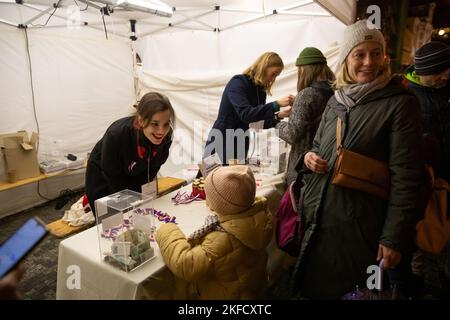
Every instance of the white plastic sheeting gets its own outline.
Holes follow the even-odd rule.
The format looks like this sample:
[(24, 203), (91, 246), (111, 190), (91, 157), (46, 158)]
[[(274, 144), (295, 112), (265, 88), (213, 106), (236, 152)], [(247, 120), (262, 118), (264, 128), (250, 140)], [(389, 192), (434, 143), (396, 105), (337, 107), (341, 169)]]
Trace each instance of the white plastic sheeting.
[[(130, 40), (112, 37), (108, 41), (100, 31), (86, 29), (60, 29), (44, 28), (28, 30), (29, 60), (24, 30), (0, 24), (0, 132), (5, 133), (19, 130), (36, 131), (38, 122), (40, 131), (39, 158), (42, 159), (67, 153), (86, 154), (103, 134), (107, 126), (114, 120), (132, 112), (132, 106), (135, 101), (135, 94), (133, 76), (133, 58), (131, 52)], [(34, 108), (31, 88), (30, 65), (34, 92)]]
[(273, 96), (267, 98), (268, 103), (288, 94), (296, 94), (297, 71), (295, 61), (300, 51), (307, 46), (316, 46), (324, 52), (332, 69), (336, 69), (338, 48), (336, 43), (346, 26), (333, 17), (321, 17), (278, 23), (259, 23), (246, 25), (217, 34), (198, 31), (191, 31), (147, 37), (137, 43), (136, 47), (143, 60), (143, 70), (139, 76), (142, 86), (140, 92), (157, 91), (165, 93), (170, 99), (175, 109), (177, 118), (175, 141), (172, 146), (168, 162), (160, 169), (164, 176), (179, 170), (180, 165), (195, 164), (200, 161), (208, 132), (216, 118), (223, 89), (232, 75), (240, 73), (247, 67), (264, 51), (274, 51), (280, 54), (286, 66), (276, 81), (272, 90)]

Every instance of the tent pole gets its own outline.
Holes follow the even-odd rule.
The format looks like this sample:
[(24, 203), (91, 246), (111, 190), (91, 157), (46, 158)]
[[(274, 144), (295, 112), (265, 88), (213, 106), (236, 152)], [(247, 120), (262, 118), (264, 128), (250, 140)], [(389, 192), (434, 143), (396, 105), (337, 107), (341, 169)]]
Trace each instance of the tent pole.
[(200, 31), (213, 32), (214, 30), (209, 29), (205, 29), (197, 27), (180, 26), (176, 25), (172, 25), (172, 26), (159, 29), (158, 30), (150, 31), (144, 34), (140, 34), (139, 37), (142, 37), (158, 33), (165, 30), (170, 28), (175, 29), (179, 29), (196, 31)]
[[(287, 14), (291, 13), (287, 11), (314, 3), (314, 1), (306, 1), (299, 3), (295, 4), (278, 9), (274, 9), (270, 14), (265, 15), (262, 13), (258, 16), (245, 20), (242, 21), (236, 24), (223, 28), (221, 28), (221, 31), (227, 30), (241, 25), (256, 21), (269, 16), (280, 13), (280, 10), (282, 14)], [(329, 16), (322, 13), (316, 13), (312, 15)]]
[(277, 9), (277, 11), (284, 11), (291, 10), (297, 8), (314, 3), (314, 1), (304, 1), (306, 2), (299, 3), (292, 5), (280, 8), (281, 9)]
[(286, 15), (290, 15), (307, 16), (316, 16), (331, 17), (332, 15), (327, 12), (326, 13), (310, 12), (304, 12), (286, 11), (277, 11), (278, 14)]
[(145, 33), (139, 36), (143, 37), (149, 35), (154, 34), (172, 27), (178, 26), (179, 28), (184, 28), (186, 27), (179, 26), (177, 25), (179, 25), (193, 19), (196, 19), (209, 14), (216, 11), (216, 9), (212, 9), (198, 15), (196, 15), (188, 19), (184, 19), (175, 23), (171, 23), (167, 26), (150, 32)]
[(156, 22), (152, 22), (143, 20), (139, 20), (139, 24), (142, 25), (150, 25), (155, 26), (166, 27), (167, 25), (167, 23)]
[(28, 26), (30, 24), (34, 21), (47, 14), (51, 11), (56, 9), (52, 6), (49, 7), (43, 11), (42, 11), (35, 16), (28, 20), (22, 23), (24, 26)]
[[(93, 25), (88, 24), (90, 23), (84, 24), (87, 22), (81, 22), (80, 26), (84, 26), (88, 27), (92, 29), (99, 30), (103, 31), (105, 29), (97, 27)], [(33, 6), (25, 4), (22, 5), (33, 10), (40, 12), (42, 12), (43, 11)], [(64, 20), (66, 21), (70, 21), (71, 20), (61, 15), (57, 15), (56, 12), (53, 16)], [(120, 33), (115, 32), (116, 35), (121, 37), (128, 38), (128, 36)], [(45, 26), (48, 27), (52, 27), (50, 26)], [(64, 26), (59, 26), (62, 27)]]
[(102, 7), (98, 5), (91, 2), (92, 1), (84, 0), (78, 0), (81, 2), (87, 5), (99, 10), (103, 8)]
[[(114, 32), (110, 32), (114, 35), (128, 39), (129, 39), (129, 36), (116, 31), (112, 31)], [(103, 31), (104, 33), (104, 29), (103, 26), (101, 27), (89, 25), (87, 26), (89, 27), (96, 30)], [(109, 30), (108, 33), (109, 35)]]
[[(22, 4), (22, 6), (29, 8), (38, 12), (42, 13), (42, 15), (46, 13), (48, 14), (48, 12), (43, 12), (48, 10), (49, 9), (43, 10), (42, 10), (31, 5), (26, 4)], [(56, 17), (62, 19), (66, 21), (68, 21), (71, 20), (66, 17), (56, 14), (56, 12), (51, 16)]]
[(221, 7), (220, 10), (220, 11), (227, 12), (231, 12), (248, 13), (260, 14), (262, 13), (261, 11), (249, 10), (241, 9), (225, 8)]
[(182, 16), (190, 20), (206, 27), (213, 30), (215, 29), (214, 27), (208, 24), (203, 22), (196, 19), (194, 19), (182, 13), (178, 13)]
[(17, 27), (18, 27), (18, 25), (12, 22), (2, 19), (0, 19), (0, 23), (1, 23), (12, 26)]
[(245, 24), (262, 19), (267, 17), (273, 14), (268, 14), (270, 15), (262, 15), (248, 19), (242, 21), (233, 25), (223, 28), (221, 28), (221, 31), (223, 31), (234, 28), (235, 27)]

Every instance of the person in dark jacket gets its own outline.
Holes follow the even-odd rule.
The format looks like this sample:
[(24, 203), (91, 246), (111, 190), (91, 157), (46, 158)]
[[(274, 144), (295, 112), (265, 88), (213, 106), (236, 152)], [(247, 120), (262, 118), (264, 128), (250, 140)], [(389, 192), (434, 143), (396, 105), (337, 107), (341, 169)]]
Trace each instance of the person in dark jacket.
[(248, 131), (250, 122), (264, 121), (264, 128), (273, 128), (280, 119), (289, 116), (294, 98), (294, 96), (290, 95), (273, 102), (266, 103), (266, 93), (271, 94), (271, 88), (275, 80), (284, 67), (282, 60), (277, 53), (271, 52), (266, 52), (259, 57), (254, 63), (241, 74), (233, 76), (226, 86), (223, 93), (217, 118), (208, 136), (204, 154), (204, 158), (217, 153), (223, 164), (228, 164), (228, 159), (238, 159), (243, 163), (247, 156), (249, 145), (249, 135)]
[(174, 110), (168, 98), (160, 93), (151, 92), (144, 95), (137, 106), (137, 112), (132, 116), (123, 118), (116, 121), (109, 127), (101, 140), (97, 142), (89, 157), (86, 174), (86, 194), (91, 208), (95, 214), (95, 200), (125, 189), (140, 192), (143, 185), (153, 181), (162, 164), (167, 160), (172, 140), (173, 125), (175, 117)]
[[(301, 163), (312, 172), (304, 177), (306, 184), (303, 188), (303, 238), (292, 281), (294, 292), (301, 297), (316, 299), (338, 299), (357, 288), (366, 288), (368, 279), (367, 268), (372, 265), (378, 265), (377, 261), (383, 259), (385, 270), (398, 266), (404, 261), (407, 268), (414, 245), (415, 226), (417, 221), (415, 202), (423, 179), (423, 162), (421, 158), (421, 136), (420, 111), (417, 98), (403, 87), (399, 78), (392, 77), (385, 56), (385, 41), (382, 33), (366, 20), (361, 20), (346, 28), (340, 50), (339, 65), (335, 83), (336, 91), (325, 108), (311, 151), (306, 153)], [(390, 185), (387, 199), (382, 199), (360, 190), (343, 187), (331, 183), (337, 154), (336, 145), (336, 130), (338, 114), (344, 119), (342, 130), (343, 134), (342, 142), (343, 148), (386, 163), (390, 173)]]
[(424, 132), (429, 142), (428, 147), (433, 150), (426, 153), (428, 162), (433, 168), (437, 176), (438, 176), (450, 182), (450, 107), (449, 103), (450, 95), (449, 79), (450, 73), (450, 48), (445, 43), (434, 41), (425, 44), (415, 52), (415, 65), (410, 66), (405, 72), (405, 77), (408, 81), (408, 87), (416, 96), (419, 100), (421, 109)]
[[(450, 181), (450, 107), (449, 103), (450, 93), (449, 81), (450, 71), (450, 48), (443, 42), (431, 41), (418, 49), (415, 54), (415, 63), (406, 70), (404, 76), (408, 81), (408, 88), (416, 95), (420, 103), (426, 146), (425, 157), (425, 162), (432, 167), (437, 177)], [(414, 253), (412, 267), (413, 271), (423, 282), (426, 294), (431, 294), (434, 298), (445, 299), (450, 299), (450, 244), (439, 254), (433, 254), (419, 249)]]
[(322, 114), (328, 100), (334, 94), (329, 84), (335, 80), (335, 76), (328, 66), (326, 58), (319, 49), (312, 47), (307, 47), (302, 50), (296, 61), (296, 66), (298, 66), (297, 95), (294, 101), (293, 109), (288, 121), (283, 121), (277, 124), (276, 127), (280, 138), (290, 144), (291, 146), (286, 174), (286, 181), (288, 185), (296, 180), (297, 174), (295, 167), (301, 155), (307, 150), (311, 150), (314, 137), (320, 122)]

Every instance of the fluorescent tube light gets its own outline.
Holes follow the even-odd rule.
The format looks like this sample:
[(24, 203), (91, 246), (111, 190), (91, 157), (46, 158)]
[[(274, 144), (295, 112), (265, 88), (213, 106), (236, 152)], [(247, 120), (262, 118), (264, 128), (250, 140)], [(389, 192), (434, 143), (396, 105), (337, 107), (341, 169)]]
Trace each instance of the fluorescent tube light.
[(111, 5), (115, 8), (122, 8), (124, 9), (150, 13), (165, 17), (171, 17), (173, 14), (173, 8), (159, 0), (94, 0), (94, 2), (97, 2)]

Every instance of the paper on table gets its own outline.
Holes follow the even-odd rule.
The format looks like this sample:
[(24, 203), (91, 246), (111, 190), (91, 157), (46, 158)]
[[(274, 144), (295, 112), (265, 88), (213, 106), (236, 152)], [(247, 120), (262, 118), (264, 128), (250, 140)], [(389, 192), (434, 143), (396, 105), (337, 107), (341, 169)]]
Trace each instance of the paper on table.
[(123, 220), (123, 215), (122, 213), (118, 213), (102, 220), (102, 227), (103, 231), (105, 231), (118, 226), (122, 224)]
[(133, 214), (133, 226), (137, 229), (141, 230), (148, 235), (151, 235), (152, 229), (152, 225), (153, 225), (151, 216), (146, 216), (137, 214)]

